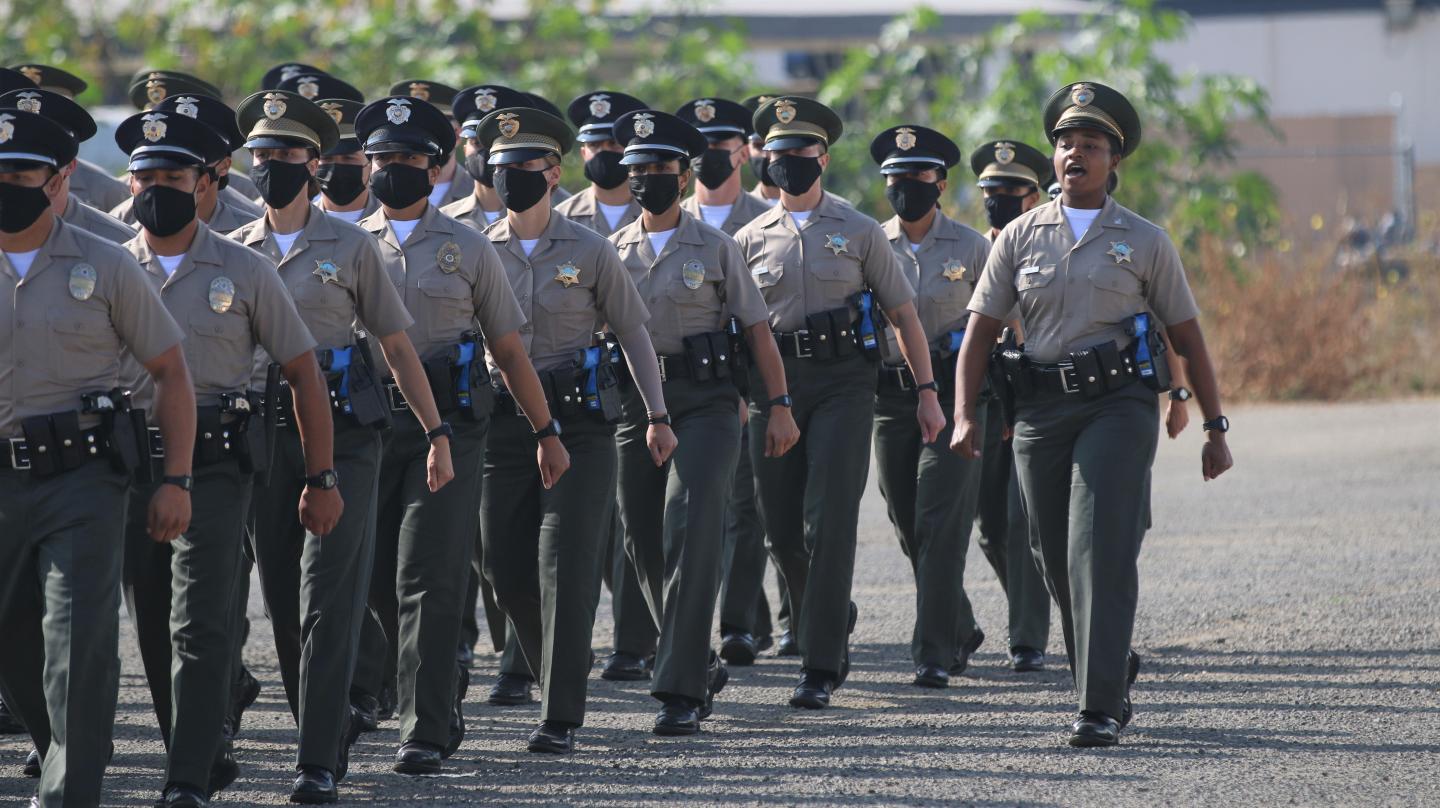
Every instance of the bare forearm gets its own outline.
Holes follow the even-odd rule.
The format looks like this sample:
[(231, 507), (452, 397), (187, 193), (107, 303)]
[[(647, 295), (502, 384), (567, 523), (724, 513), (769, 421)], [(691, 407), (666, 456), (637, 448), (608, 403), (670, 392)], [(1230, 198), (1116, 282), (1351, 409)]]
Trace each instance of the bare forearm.
[(1170, 340), (1177, 354), (1184, 359), (1186, 375), (1205, 419), (1210, 421), (1223, 413), (1218, 383), (1198, 321), (1193, 319), (1167, 327)]
[(788, 394), (788, 384), (776, 341), (767, 323), (763, 321), (744, 329), (747, 340), (765, 386), (767, 394), (771, 399)]
[(979, 395), (983, 386), (990, 351), (1005, 323), (1000, 320), (972, 312), (966, 330), (956, 371), (956, 420), (975, 419)]
[(428, 432), (438, 427), (441, 421), (428, 380), (413, 346), (405, 332), (401, 331), (379, 339), (383, 354), (398, 387), (403, 395), (407, 404), (424, 430)]
[(901, 351), (917, 383), (924, 384), (934, 380), (933, 369), (931, 365), (929, 346), (912, 303), (894, 312), (886, 312), (896, 327), (897, 340)]
[(333, 441), (334, 429), (328, 388), (311, 354), (306, 354), (299, 360), (295, 360), (285, 365), (285, 376), (293, 391), (296, 422), (305, 460), (307, 474), (312, 475), (333, 467)]

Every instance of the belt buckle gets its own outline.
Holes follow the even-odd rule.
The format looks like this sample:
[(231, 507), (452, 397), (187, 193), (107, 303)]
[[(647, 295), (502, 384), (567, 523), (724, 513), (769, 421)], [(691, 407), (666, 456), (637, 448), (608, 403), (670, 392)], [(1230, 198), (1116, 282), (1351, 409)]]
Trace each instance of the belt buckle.
[(814, 354), (812, 349), (805, 340), (809, 335), (809, 331), (797, 331), (790, 334), (794, 341), (795, 345), (795, 354), (796, 358), (812, 358)]
[(657, 362), (660, 381), (664, 382), (668, 382), (668, 374), (666, 358), (662, 355), (657, 355)]
[(397, 384), (393, 383), (386, 383), (386, 390), (389, 396), (390, 402), (390, 407), (393, 412), (401, 412), (409, 410), (408, 402), (404, 397)]
[(18, 470), (28, 470), (32, 467), (28, 453), (28, 447), (24, 438), (8, 438), (7, 443), (10, 463), (12, 468)]
[(147, 430), (148, 439), (149, 457), (153, 459), (164, 459), (165, 455), (162, 435), (158, 427), (150, 426)]
[(1058, 365), (1058, 367), (1063, 393), (1070, 394), (1080, 393), (1080, 388), (1078, 382), (1072, 383), (1071, 376), (1075, 371), (1074, 364), (1062, 363)]
[(907, 372), (907, 368), (902, 367), (892, 370), (896, 377), (899, 389), (903, 391), (912, 391), (917, 389), (913, 381), (913, 375)]

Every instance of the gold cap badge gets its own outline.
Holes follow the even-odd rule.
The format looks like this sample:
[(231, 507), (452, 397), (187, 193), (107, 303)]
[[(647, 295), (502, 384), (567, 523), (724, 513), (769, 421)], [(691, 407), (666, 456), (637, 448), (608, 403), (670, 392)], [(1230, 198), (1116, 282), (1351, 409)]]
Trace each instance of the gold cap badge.
[(908, 127), (903, 127), (897, 130), (895, 141), (898, 148), (907, 151), (913, 149), (917, 143), (917, 138), (914, 130)]
[(146, 84), (146, 95), (147, 99), (152, 105), (157, 104), (164, 100), (167, 95), (166, 86), (163, 79), (159, 73), (151, 73), (148, 78)]
[(697, 120), (708, 123), (715, 118), (716, 112), (713, 100), (707, 99), (703, 99), (695, 101), (694, 113)]
[(167, 116), (162, 113), (152, 113), (142, 117), (142, 134), (145, 139), (153, 143), (164, 139), (169, 126), (164, 122)]
[(278, 93), (267, 93), (264, 97), (264, 103), (262, 109), (265, 116), (272, 121), (283, 117), (287, 109), (287, 105), (285, 101), (284, 96)]
[(175, 112), (197, 120), (199, 115), (199, 110), (196, 98), (188, 96), (176, 98)]
[(635, 134), (638, 138), (646, 138), (653, 134), (655, 127), (653, 116), (647, 113), (638, 113), (633, 118), (633, 126)]
[(39, 68), (29, 65), (19, 67), (20, 72), (37, 85), (42, 85), (42, 72)]
[(1006, 142), (1000, 142), (995, 145), (994, 154), (996, 162), (1003, 166), (1012, 163), (1016, 155), (1016, 150), (1013, 144)]
[(411, 116), (411, 110), (408, 106), (410, 102), (405, 99), (391, 99), (386, 112), (386, 117), (392, 124), (401, 125), (407, 122)]
[(789, 124), (794, 120), (797, 114), (793, 101), (789, 99), (782, 99), (776, 102), (775, 109), (775, 113), (778, 120), (781, 124)]
[(317, 77), (309, 76), (305, 76), (297, 81), (297, 93), (307, 99), (313, 100), (319, 95), (319, 85)]
[(340, 104), (329, 101), (320, 103), (321, 109), (327, 113), (337, 124), (341, 124), (343, 117), (343, 108)]
[(589, 106), (589, 110), (592, 116), (598, 118), (604, 118), (608, 116), (612, 108), (608, 95), (604, 94), (598, 94), (590, 96)]
[(519, 116), (514, 113), (503, 113), (497, 117), (498, 128), (501, 135), (506, 138), (513, 138), (520, 130), (520, 123)]
[(7, 142), (14, 136), (14, 116), (7, 114), (0, 114), (0, 145)]
[(498, 102), (493, 89), (486, 87), (476, 90), (475, 95), (475, 99), (476, 107), (479, 111), (487, 113), (494, 110)]
[(1095, 98), (1095, 93), (1094, 88), (1087, 84), (1078, 84), (1072, 89), (1071, 100), (1074, 105), (1079, 107), (1083, 107), (1087, 106), (1093, 102)]
[(16, 104), (17, 109), (35, 114), (40, 114), (42, 105), (40, 93), (27, 91), (19, 94), (19, 99)]
[(429, 84), (422, 82), (414, 82), (409, 85), (409, 96), (422, 100), (429, 100), (430, 94)]

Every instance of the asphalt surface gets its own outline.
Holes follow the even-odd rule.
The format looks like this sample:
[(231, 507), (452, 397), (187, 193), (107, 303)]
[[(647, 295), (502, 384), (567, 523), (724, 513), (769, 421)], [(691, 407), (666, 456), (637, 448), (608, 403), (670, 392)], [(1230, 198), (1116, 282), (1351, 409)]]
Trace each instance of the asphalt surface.
[[(864, 504), (855, 588), (860, 611), (851, 679), (825, 712), (799, 712), (786, 706), (797, 664), (767, 656), (751, 668), (736, 668), (701, 736), (663, 740), (648, 732), (657, 706), (644, 683), (591, 682), (589, 720), (571, 757), (528, 755), (524, 739), (538, 719), (538, 706), (495, 708), (481, 702), (496, 670), (496, 657), (481, 654), (466, 706), (470, 735), (442, 776), (416, 779), (389, 771), (398, 735), (394, 720), (360, 740), (342, 788), (343, 804), (846, 805), (1397, 805), (1440, 804), (1440, 401), (1249, 407), (1232, 410), (1235, 469), (1217, 482), (1201, 483), (1198, 427), (1161, 446), (1154, 474), (1154, 524), (1141, 557), (1141, 603), (1135, 642), (1146, 661), (1134, 693), (1138, 715), (1117, 749), (1073, 750), (1063, 743), (1074, 705), (1058, 627), (1053, 628), (1047, 672), (1017, 676), (1004, 667), (1004, 603), (992, 573), (973, 545), (966, 582), (989, 638), (967, 673), (942, 692), (912, 687), (908, 650), (914, 588), (873, 484)], [(245, 771), (220, 804), (282, 804), (293, 775), (294, 733), (268, 643), (269, 627), (256, 600), (247, 660), (266, 686), (237, 747)], [(122, 635), (122, 693), (106, 798), (116, 805), (149, 804), (163, 785), (163, 757), (129, 624)], [(28, 798), (34, 786), (18, 772), (27, 746), (19, 736), (0, 737), (0, 801)], [(610, 629), (607, 597), (594, 635), (603, 659)]]

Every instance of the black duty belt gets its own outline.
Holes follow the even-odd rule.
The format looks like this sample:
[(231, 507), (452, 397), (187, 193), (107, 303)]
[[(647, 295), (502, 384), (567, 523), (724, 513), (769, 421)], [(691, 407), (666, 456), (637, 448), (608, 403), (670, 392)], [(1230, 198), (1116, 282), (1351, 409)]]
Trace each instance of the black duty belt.
[(660, 380), (664, 382), (674, 379), (690, 378), (692, 374), (688, 359), (684, 354), (666, 355), (657, 355)]
[(387, 395), (391, 412), (407, 412), (410, 408), (403, 394), (393, 379), (386, 381), (384, 385)]
[(774, 332), (781, 357), (806, 358), (814, 357), (814, 351), (812, 345), (812, 339), (826, 340), (830, 336), (826, 334), (821, 334), (813, 338), (810, 332), (805, 329), (791, 332)]
[(917, 387), (913, 374), (907, 365), (896, 366), (882, 365), (879, 369), (879, 385), (882, 389), (906, 391), (915, 391)]
[[(1032, 382), (1037, 393), (1061, 393), (1069, 395), (1076, 395), (1082, 393), (1086, 383), (1093, 385), (1101, 380), (1092, 375), (1083, 377), (1070, 360), (1057, 363), (1029, 363), (1028, 369)], [(1111, 378), (1104, 381), (1107, 391), (1114, 391), (1138, 379), (1133, 362), (1126, 359), (1123, 369), (1110, 369)]]
[[(10, 438), (5, 440), (4, 458), (0, 458), (0, 468), (19, 470), (29, 470), (32, 464), (29, 444), (25, 438)], [(101, 459), (107, 457), (107, 443), (104, 430), (99, 427), (80, 431), (81, 440), (87, 445), (87, 450), (84, 454), (85, 459)], [(45, 451), (44, 446), (39, 451)]]

